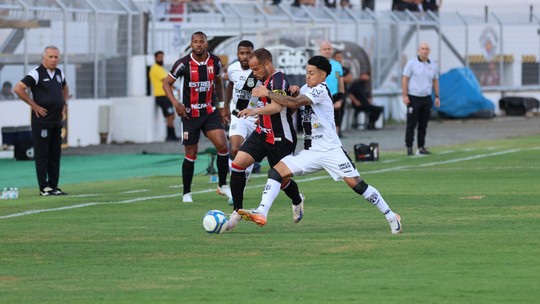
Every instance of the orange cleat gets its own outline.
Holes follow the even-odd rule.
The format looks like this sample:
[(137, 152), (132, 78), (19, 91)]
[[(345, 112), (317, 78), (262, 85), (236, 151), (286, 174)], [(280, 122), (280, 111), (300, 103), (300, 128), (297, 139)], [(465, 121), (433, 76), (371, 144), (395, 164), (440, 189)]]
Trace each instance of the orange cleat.
[(238, 213), (244, 220), (248, 221), (252, 221), (254, 222), (261, 227), (265, 225), (266, 223), (266, 216), (265, 216), (254, 209), (250, 210), (242, 209), (238, 209)]

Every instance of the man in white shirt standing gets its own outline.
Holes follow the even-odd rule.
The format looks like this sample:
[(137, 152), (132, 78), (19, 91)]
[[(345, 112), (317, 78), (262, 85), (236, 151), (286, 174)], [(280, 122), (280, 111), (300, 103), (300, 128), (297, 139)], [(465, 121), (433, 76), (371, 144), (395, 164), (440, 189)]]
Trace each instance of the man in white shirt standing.
[(439, 78), (437, 65), (429, 60), (430, 48), (427, 43), (421, 43), (418, 49), (418, 57), (409, 60), (404, 69), (402, 76), (402, 89), (403, 101), (407, 108), (407, 123), (405, 139), (407, 150), (407, 155), (413, 155), (413, 151), (412, 147), (414, 140), (414, 135), (416, 127), (418, 126), (417, 133), (417, 153), (420, 155), (426, 155), (431, 153), (425, 148), (425, 139), (428, 123), (433, 102), (432, 99), (432, 91), (435, 95), (435, 106), (440, 108), (439, 87)]

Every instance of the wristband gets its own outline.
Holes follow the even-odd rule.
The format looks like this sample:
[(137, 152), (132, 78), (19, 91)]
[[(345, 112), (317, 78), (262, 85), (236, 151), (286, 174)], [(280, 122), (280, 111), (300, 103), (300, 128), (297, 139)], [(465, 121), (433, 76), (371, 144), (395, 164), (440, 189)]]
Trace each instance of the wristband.
[(222, 109), (224, 106), (224, 101), (219, 101), (218, 106), (219, 109)]

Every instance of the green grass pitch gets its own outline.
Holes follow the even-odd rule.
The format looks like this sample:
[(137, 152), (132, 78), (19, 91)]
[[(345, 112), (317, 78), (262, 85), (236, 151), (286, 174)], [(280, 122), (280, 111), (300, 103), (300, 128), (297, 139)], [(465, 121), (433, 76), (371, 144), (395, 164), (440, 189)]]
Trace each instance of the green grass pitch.
[[(63, 197), (38, 197), (35, 187), (21, 188), (19, 200), (0, 200), (0, 303), (388, 303), (536, 303), (540, 291), (540, 135), (505, 140), (478, 142), (464, 145), (432, 148), (433, 155), (426, 157), (407, 157), (401, 152), (383, 152), (379, 162), (357, 163), (360, 172), (367, 182), (378, 188), (393, 210), (401, 214), (404, 229), (402, 235), (391, 235), (387, 221), (380, 212), (341, 182), (334, 182), (324, 172), (295, 178), (306, 197), (304, 220), (297, 224), (293, 223), (290, 203), (282, 193), (274, 203), (265, 228), (243, 220), (232, 233), (209, 235), (202, 229), (202, 217), (208, 210), (217, 209), (231, 213), (225, 198), (217, 195), (207, 176), (199, 175), (194, 180), (194, 204), (181, 203), (181, 178), (174, 174), (143, 176), (63, 184), (63, 189), (71, 195)], [(262, 175), (251, 179), (246, 190), (245, 208), (257, 207), (266, 178)], [(180, 173), (180, 160), (169, 165)], [(62, 169), (78, 172), (65, 161)]]

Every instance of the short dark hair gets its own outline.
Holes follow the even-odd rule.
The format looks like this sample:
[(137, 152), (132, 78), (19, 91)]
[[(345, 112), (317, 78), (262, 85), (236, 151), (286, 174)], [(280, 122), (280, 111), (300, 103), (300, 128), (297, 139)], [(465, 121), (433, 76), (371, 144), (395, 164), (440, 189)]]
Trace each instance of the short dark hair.
[(159, 55), (164, 55), (164, 52), (162, 51), (158, 51), (154, 53), (154, 57), (157, 57)]
[(196, 31), (198, 32), (194, 32), (191, 37), (192, 40), (194, 36), (197, 35), (202, 35), (206, 40), (207, 38), (207, 37), (205, 33), (201, 31)]
[(260, 63), (264, 63), (268, 61), (272, 63), (273, 60), (271, 52), (264, 48), (260, 48), (256, 50), (250, 55), (250, 59), (251, 58), (255, 57)]
[(254, 46), (253, 43), (251, 41), (247, 40), (243, 40), (239, 42), (237, 49), (239, 49), (241, 47), (245, 47), (252, 48), (253, 50)]
[(318, 55), (311, 57), (308, 61), (308, 65), (312, 65), (316, 67), (316, 68), (325, 72), (327, 76), (331, 74), (332, 68), (331, 64), (330, 63), (327, 58), (323, 56)]

